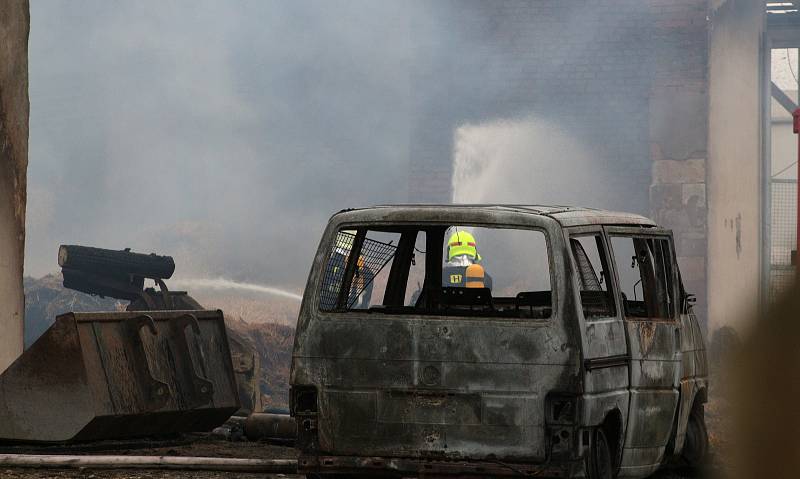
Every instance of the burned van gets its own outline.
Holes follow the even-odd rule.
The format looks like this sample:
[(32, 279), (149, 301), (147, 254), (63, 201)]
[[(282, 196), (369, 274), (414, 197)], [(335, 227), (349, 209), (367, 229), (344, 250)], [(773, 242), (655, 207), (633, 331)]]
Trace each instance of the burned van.
[(314, 260), (298, 320), (291, 370), (291, 411), (298, 424), (299, 468), (308, 475), (464, 476), (531, 475), (549, 477), (646, 477), (672, 457), (697, 466), (708, 449), (703, 413), (708, 387), (703, 337), (692, 309), (693, 298), (683, 290), (671, 233), (641, 216), (581, 208), (500, 205), (496, 206), (389, 206), (339, 212), (331, 218)]

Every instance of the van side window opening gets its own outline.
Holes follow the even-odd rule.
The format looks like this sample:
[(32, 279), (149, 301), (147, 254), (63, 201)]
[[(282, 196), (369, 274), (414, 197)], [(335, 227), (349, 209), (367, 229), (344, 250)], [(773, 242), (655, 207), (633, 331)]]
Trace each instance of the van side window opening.
[[(549, 252), (546, 237), (542, 231), (483, 227), (438, 225), (412, 226), (404, 225), (364, 229), (343, 229), (338, 232), (324, 268), (320, 294), (319, 310), (342, 312), (357, 310), (370, 313), (533, 318), (542, 319), (550, 317), (553, 306)], [(443, 238), (441, 253), (436, 252), (433, 266), (428, 264), (429, 255), (426, 250), (438, 244), (439, 238)], [(441, 263), (436, 257), (442, 254)]]
[(619, 280), (622, 303), (626, 317), (657, 319), (670, 319), (674, 317), (675, 309), (673, 272), (669, 242), (665, 239), (612, 236), (611, 241)]
[[(328, 311), (336, 309), (366, 309), (376, 303), (376, 294), (382, 298), (387, 283), (387, 266), (392, 262), (400, 235), (396, 233), (373, 232), (359, 233), (355, 230), (341, 230), (337, 234), (325, 268), (322, 288), (320, 296), (320, 309)], [(343, 291), (342, 285), (348, 275), (350, 287)], [(357, 248), (358, 254), (352, 254)]]
[(584, 317), (588, 319), (593, 318), (604, 318), (616, 316), (616, 309), (610, 287), (610, 278), (606, 252), (600, 235), (570, 236), (570, 248), (577, 268), (576, 273)]

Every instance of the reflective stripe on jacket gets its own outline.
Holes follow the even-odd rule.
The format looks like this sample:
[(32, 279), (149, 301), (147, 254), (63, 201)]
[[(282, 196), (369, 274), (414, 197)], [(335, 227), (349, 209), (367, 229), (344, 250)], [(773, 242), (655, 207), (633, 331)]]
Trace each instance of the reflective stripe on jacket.
[(445, 265), (443, 268), (442, 287), (476, 288), (484, 287), (492, 289), (492, 279), (490, 275), (486, 273), (483, 267), (477, 264), (466, 266), (449, 266)]

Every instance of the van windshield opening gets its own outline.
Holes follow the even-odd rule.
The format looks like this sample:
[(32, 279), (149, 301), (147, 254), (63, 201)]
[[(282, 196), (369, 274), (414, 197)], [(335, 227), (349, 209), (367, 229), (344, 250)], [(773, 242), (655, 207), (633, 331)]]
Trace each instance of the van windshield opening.
[(499, 317), (545, 319), (551, 317), (553, 306), (550, 257), (546, 235), (542, 230), (501, 228), (465, 225), (376, 226), (346, 227), (339, 230), (330, 246), (320, 285), (319, 309), (328, 312), (360, 312), (364, 313)]

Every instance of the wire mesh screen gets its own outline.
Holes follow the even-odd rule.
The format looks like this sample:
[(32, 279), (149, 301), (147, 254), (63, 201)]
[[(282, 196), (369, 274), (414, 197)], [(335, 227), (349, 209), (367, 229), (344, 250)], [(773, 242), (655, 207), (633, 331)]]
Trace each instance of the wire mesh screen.
[[(354, 305), (363, 292), (371, 288), (375, 278), (392, 259), (396, 250), (396, 245), (375, 240), (367, 237), (362, 244), (355, 266), (351, 283), (347, 296), (346, 304), (349, 309)], [(345, 273), (356, 236), (352, 232), (340, 231), (337, 235), (334, 246), (325, 269), (320, 297), (320, 310), (332, 310), (336, 308), (339, 296), (342, 290)]]
[(795, 268), (791, 263), (791, 252), (797, 248), (796, 232), (797, 210), (797, 182), (793, 180), (772, 180), (771, 243), (770, 294), (770, 300), (774, 301), (791, 286), (795, 276)]

